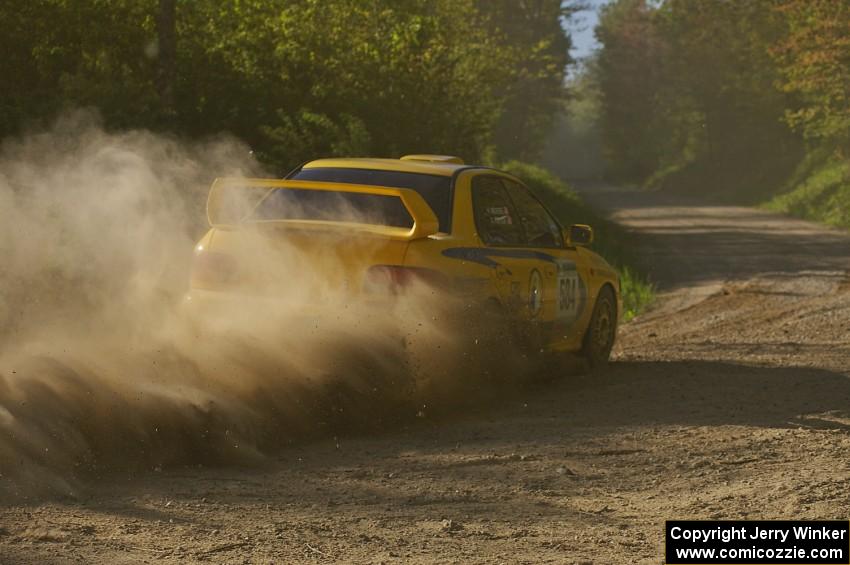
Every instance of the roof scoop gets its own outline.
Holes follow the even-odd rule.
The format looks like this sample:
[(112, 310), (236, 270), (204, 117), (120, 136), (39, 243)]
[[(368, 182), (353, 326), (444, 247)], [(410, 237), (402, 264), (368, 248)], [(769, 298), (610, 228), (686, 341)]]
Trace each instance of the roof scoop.
[(459, 157), (455, 156), (443, 155), (419, 154), (415, 154), (411, 155), (406, 155), (401, 157), (400, 160), (405, 161), (416, 161), (440, 163), (449, 163), (463, 165), (464, 161)]

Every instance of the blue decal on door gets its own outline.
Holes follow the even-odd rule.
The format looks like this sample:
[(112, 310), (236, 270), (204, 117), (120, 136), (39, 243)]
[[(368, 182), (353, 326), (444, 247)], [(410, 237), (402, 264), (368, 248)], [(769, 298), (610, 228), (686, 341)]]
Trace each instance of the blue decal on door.
[(499, 266), (499, 262), (492, 258), (534, 259), (552, 263), (556, 263), (556, 258), (549, 254), (533, 250), (525, 249), (500, 249), (473, 247), (458, 247), (443, 250), (442, 253), (446, 257), (468, 261), (476, 263), (492, 268)]

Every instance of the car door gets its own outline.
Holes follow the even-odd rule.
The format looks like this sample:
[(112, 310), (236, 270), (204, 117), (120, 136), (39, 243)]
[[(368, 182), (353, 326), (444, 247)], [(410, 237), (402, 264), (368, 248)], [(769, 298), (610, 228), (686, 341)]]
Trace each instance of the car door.
[(566, 247), (561, 226), (535, 196), (522, 184), (506, 178), (501, 180), (519, 217), (527, 243), (527, 248), (535, 253), (542, 278), (542, 305), (537, 319), (547, 328), (547, 340), (554, 345), (574, 341), (577, 322), (587, 306), (587, 273), (583, 272), (578, 252), (575, 247)]
[(494, 281), (502, 301), (514, 316), (523, 319), (532, 319), (541, 304), (542, 294), (534, 294), (535, 282), (531, 278), (541, 276), (532, 274), (539, 266), (535, 258), (527, 248), (525, 235), (517, 212), (500, 177), (488, 174), (476, 175), (472, 180), (472, 202), (477, 234), (482, 245), (481, 260), (493, 268)]

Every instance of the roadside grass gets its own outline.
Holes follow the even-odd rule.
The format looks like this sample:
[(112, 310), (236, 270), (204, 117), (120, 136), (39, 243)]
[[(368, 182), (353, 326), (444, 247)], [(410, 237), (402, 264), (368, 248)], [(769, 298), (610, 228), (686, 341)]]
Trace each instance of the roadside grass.
[(591, 248), (602, 256), (619, 271), (621, 279), (621, 292), (623, 300), (623, 320), (627, 321), (644, 311), (656, 297), (654, 287), (646, 275), (637, 268), (632, 258), (634, 251), (627, 243), (628, 237), (622, 228), (593, 211), (569, 185), (542, 167), (516, 161), (510, 161), (500, 166), (501, 169), (524, 181), (557, 217), (564, 226), (577, 223), (588, 224), (594, 228), (594, 242)]
[(824, 223), (833, 226), (850, 228), (850, 161), (843, 159), (828, 151), (815, 151), (806, 156), (792, 176), (788, 180), (780, 194), (771, 199), (763, 205), (766, 209), (805, 219)]

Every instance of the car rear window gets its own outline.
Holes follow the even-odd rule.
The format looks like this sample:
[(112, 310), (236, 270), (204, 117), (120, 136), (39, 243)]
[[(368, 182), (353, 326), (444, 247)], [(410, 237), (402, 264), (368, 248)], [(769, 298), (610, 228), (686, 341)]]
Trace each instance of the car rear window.
[(426, 202), (433, 210), (439, 221), (439, 231), (450, 232), (451, 226), (452, 178), (443, 176), (415, 173), (379, 170), (346, 168), (309, 168), (299, 170), (287, 179), (329, 182), (412, 189), (419, 193)]
[(372, 194), (315, 190), (293, 189), (284, 188), (274, 190), (256, 208), (251, 219), (255, 221), (294, 220), (316, 220), (338, 222), (351, 222), (396, 227), (409, 228), (413, 227), (413, 220), (400, 198), (395, 196)]

